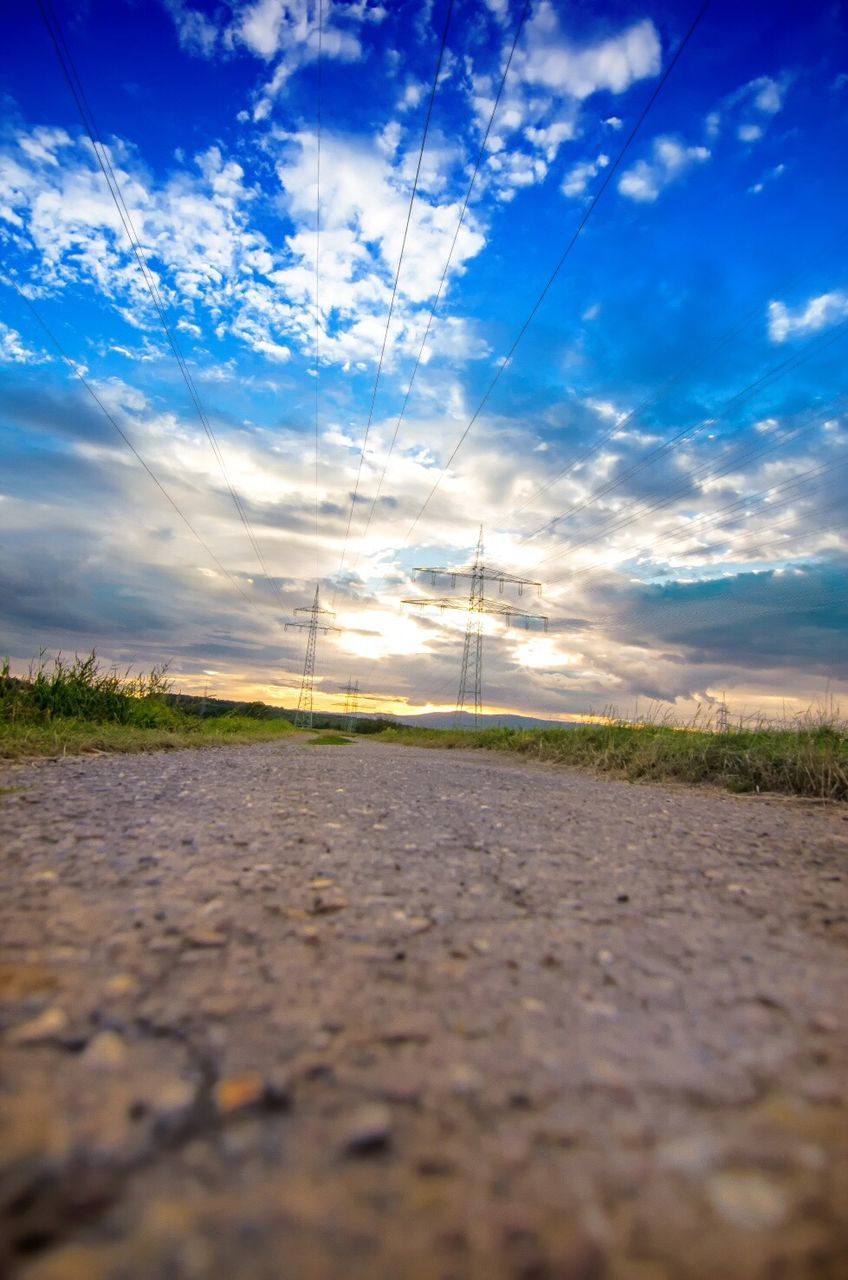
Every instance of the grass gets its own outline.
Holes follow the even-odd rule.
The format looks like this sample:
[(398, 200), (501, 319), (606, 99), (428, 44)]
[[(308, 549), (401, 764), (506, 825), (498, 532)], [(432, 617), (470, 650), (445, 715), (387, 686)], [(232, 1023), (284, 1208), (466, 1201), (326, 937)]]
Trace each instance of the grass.
[(0, 669), (0, 758), (16, 759), (110, 752), (123, 753), (272, 741), (295, 731), (289, 721), (229, 713), (206, 719), (190, 714), (172, 703), (165, 668), (155, 668), (147, 677), (104, 669), (94, 654), (66, 659), (60, 655), (50, 663), (42, 654), (24, 679), (11, 676), (7, 662)]
[(185, 748), (210, 747), (265, 742), (288, 736), (294, 732), (292, 725), (285, 720), (259, 721), (241, 717), (198, 720), (194, 723), (172, 728), (142, 728), (137, 726), (105, 723), (100, 724), (74, 719), (56, 720), (47, 725), (11, 725), (0, 723), (0, 758), (21, 760), (36, 757), (58, 757), (74, 754), (129, 753)]
[(513, 752), (536, 760), (583, 767), (634, 781), (657, 781), (715, 785), (740, 793), (772, 792), (830, 800), (848, 800), (848, 734), (840, 724), (813, 722), (782, 729), (757, 728), (723, 732), (673, 728), (667, 725), (588, 725), (568, 729), (514, 730), (503, 728), (473, 731), (402, 728), (384, 731), (378, 740), (439, 748), (481, 748)]

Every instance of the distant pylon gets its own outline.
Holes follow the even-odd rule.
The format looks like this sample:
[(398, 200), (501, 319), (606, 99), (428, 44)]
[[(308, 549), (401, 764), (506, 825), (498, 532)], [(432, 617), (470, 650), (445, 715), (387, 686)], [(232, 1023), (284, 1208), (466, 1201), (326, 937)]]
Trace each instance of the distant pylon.
[(481, 525), (479, 532), (474, 563), (472, 567), (467, 618), (457, 704), (454, 715), (454, 724), (458, 727), (462, 713), (466, 708), (469, 700), (468, 693), (469, 666), (472, 671), (472, 699), (474, 723), (477, 728), (482, 711), (482, 676), (484, 597), (485, 576), (482, 570), (483, 534)]
[(470, 579), (470, 588), (467, 602), (460, 597), (426, 598), (407, 598), (402, 603), (425, 607), (438, 607), (442, 609), (466, 609), (467, 619), (458, 696), (454, 717), (455, 726), (459, 726), (463, 712), (471, 708), (476, 728), (482, 712), (483, 615), (490, 614), (506, 617), (508, 624), (515, 618), (523, 620), (526, 626), (532, 621), (540, 621), (547, 630), (547, 616), (523, 612), (499, 601), (486, 598), (484, 592), (486, 581), (497, 581), (502, 595), (506, 583), (516, 585), (521, 596), (525, 586), (535, 586), (541, 596), (541, 583), (486, 566), (483, 559), (483, 531), (481, 525), (473, 564), (470, 568), (456, 569), (441, 567), (416, 567), (413, 573), (429, 573), (434, 584), (438, 576), (449, 576), (454, 587), (458, 578)]
[(309, 614), (309, 621), (293, 620), (285, 623), (285, 630), (300, 628), (307, 630), (307, 645), (300, 694), (295, 719), (295, 725), (313, 726), (313, 694), (317, 635), (319, 630), (324, 634), (341, 630), (329, 621), (322, 623), (321, 618), (334, 618), (336, 613), (321, 608), (319, 602), (319, 588), (317, 584), (314, 599), (311, 606), (296, 607), (295, 614)]
[(718, 706), (716, 716), (716, 732), (721, 733), (728, 733), (729, 727), (728, 710), (725, 696), (723, 693), (722, 700)]
[(348, 684), (342, 688), (345, 695), (345, 701), (343, 711), (345, 718), (344, 728), (346, 732), (352, 732), (358, 709), (359, 693), (359, 682), (349, 679)]
[(342, 714), (346, 717), (344, 728), (346, 732), (353, 732), (359, 711), (359, 704), (362, 700), (371, 701), (383, 701), (383, 696), (366, 694), (360, 692), (358, 680), (354, 682), (351, 677), (346, 685), (340, 686), (341, 691), (345, 694), (345, 698), (342, 709)]

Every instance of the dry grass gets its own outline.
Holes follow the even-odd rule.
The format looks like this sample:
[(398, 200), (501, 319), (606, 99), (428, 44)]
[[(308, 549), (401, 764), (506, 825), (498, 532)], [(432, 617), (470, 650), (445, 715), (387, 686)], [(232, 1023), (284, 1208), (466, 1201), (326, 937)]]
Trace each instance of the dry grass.
[(205, 720), (179, 709), (169, 701), (169, 685), (163, 668), (156, 668), (147, 676), (104, 669), (94, 654), (66, 659), (60, 655), (49, 663), (42, 654), (24, 679), (13, 678), (6, 663), (0, 670), (0, 758), (17, 760), (36, 757), (59, 757), (70, 754), (121, 753), (268, 741), (294, 732), (290, 722), (281, 718), (269, 720), (231, 714)]
[(633, 724), (615, 723), (577, 727), (569, 729), (460, 731), (416, 729), (392, 729), (380, 735), (381, 740), (438, 748), (482, 748), (514, 752), (538, 760), (588, 768), (631, 780), (712, 784), (736, 792), (772, 792), (830, 800), (848, 800), (848, 736), (844, 725), (824, 721), (797, 724), (791, 728), (741, 728), (719, 733), (709, 729), (678, 728), (665, 724)]

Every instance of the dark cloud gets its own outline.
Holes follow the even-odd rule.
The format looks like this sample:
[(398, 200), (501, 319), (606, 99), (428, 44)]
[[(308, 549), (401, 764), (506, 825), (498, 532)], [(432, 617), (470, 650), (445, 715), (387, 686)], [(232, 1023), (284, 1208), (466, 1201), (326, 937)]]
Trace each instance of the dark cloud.
[(784, 669), (800, 668), (840, 678), (848, 676), (848, 651), (843, 640), (848, 626), (848, 563), (812, 565), (783, 572), (744, 573), (700, 582), (624, 589), (617, 600), (617, 617), (603, 625), (613, 635), (635, 637), (648, 647), (678, 645), (686, 662), (694, 666), (712, 665), (726, 670), (759, 669), (763, 664)]

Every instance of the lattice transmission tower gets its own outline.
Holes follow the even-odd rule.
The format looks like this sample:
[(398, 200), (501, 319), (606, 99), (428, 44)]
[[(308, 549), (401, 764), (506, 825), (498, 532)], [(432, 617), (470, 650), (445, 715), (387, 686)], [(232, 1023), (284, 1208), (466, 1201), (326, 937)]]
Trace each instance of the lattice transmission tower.
[(520, 597), (526, 587), (534, 587), (540, 596), (542, 583), (509, 573), (484, 563), (483, 531), (481, 526), (473, 564), (468, 567), (455, 569), (447, 567), (415, 567), (413, 573), (429, 574), (434, 585), (439, 577), (450, 577), (452, 587), (460, 579), (469, 579), (469, 597), (415, 598), (404, 599), (402, 603), (416, 606), (467, 611), (467, 618), (458, 695), (453, 724), (458, 728), (463, 712), (471, 708), (476, 728), (479, 723), (482, 710), (483, 620), (486, 614), (504, 617), (509, 625), (513, 619), (521, 620), (526, 627), (532, 622), (541, 622), (547, 631), (547, 616), (524, 612), (501, 600), (485, 597), (486, 582), (497, 582), (501, 596), (507, 584), (517, 586)]
[(355, 719), (358, 711), (359, 695), (359, 682), (349, 679), (348, 683), (341, 687), (345, 697), (342, 713), (345, 717), (344, 728), (346, 732), (352, 732)]
[(335, 618), (335, 612), (320, 607), (319, 598), (319, 586), (317, 585), (312, 605), (295, 608), (294, 613), (308, 615), (308, 621), (294, 620), (285, 623), (285, 630), (294, 629), (305, 629), (307, 633), (306, 651), (300, 692), (295, 719), (295, 725), (313, 726), (313, 695), (317, 636), (319, 631), (325, 634), (341, 631), (329, 619)]
[(715, 730), (718, 733), (727, 733), (729, 730), (729, 717), (726, 697), (723, 693), (721, 702), (718, 705), (716, 713)]
[(346, 685), (340, 687), (345, 696), (342, 713), (345, 717), (344, 730), (349, 733), (353, 731), (358, 714), (360, 701), (380, 701), (380, 697), (362, 693), (359, 688), (359, 682), (350, 679)]

